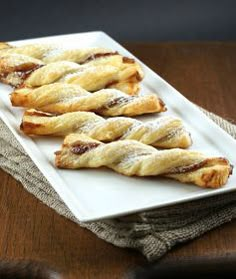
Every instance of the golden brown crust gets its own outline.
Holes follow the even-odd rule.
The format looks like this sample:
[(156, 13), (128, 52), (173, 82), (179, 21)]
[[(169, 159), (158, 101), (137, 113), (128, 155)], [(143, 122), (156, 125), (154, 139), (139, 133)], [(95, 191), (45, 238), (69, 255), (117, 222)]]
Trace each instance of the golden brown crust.
[(25, 134), (31, 135), (40, 135), (65, 136), (71, 133), (83, 133), (95, 139), (105, 142), (114, 141), (120, 139), (133, 139), (149, 145), (161, 148), (173, 148), (177, 147), (182, 148), (188, 148), (191, 144), (191, 138), (189, 134), (185, 129), (180, 119), (172, 117), (160, 117), (155, 120), (144, 123), (135, 119), (124, 117), (117, 117), (105, 119), (90, 112), (75, 112), (59, 115), (51, 114), (31, 109), (25, 112), (22, 120), (21, 129)]
[(218, 188), (222, 186), (227, 182), (228, 178), (233, 169), (226, 158), (208, 157), (198, 152), (185, 150), (176, 148), (168, 150), (157, 150), (154, 148), (133, 140), (122, 140), (106, 144), (81, 134), (69, 134), (65, 139), (60, 151), (56, 153), (55, 163), (57, 167), (62, 168), (78, 169), (83, 168), (96, 168), (105, 166), (125, 175), (130, 176), (136, 175), (139, 176), (156, 176), (160, 175), (169, 177), (185, 183), (192, 183), (201, 187)]
[(131, 116), (140, 115), (148, 113), (161, 112), (166, 110), (164, 103), (154, 94), (139, 96), (130, 96), (116, 89), (104, 89), (91, 94), (77, 85), (73, 85), (58, 83), (44, 86), (35, 89), (23, 88), (15, 90), (11, 95), (11, 101), (13, 106), (19, 106), (28, 108), (32, 108), (46, 112), (60, 114), (68, 112), (83, 111), (88, 111), (95, 112), (101, 115), (108, 116), (116, 116), (120, 115)]

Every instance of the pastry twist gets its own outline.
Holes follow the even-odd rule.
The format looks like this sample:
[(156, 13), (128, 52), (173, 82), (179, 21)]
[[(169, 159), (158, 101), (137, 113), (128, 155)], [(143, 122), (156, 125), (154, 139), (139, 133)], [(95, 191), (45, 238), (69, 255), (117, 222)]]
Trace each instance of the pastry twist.
[(0, 52), (1, 50), (0, 54), (4, 52), (1, 51), (5, 50), (3, 51), (8, 50), (13, 47), (9, 44), (5, 42), (0, 42)]
[(116, 89), (104, 89), (91, 94), (77, 85), (56, 83), (54, 84), (48, 85), (33, 89), (25, 88), (18, 89), (11, 94), (11, 101), (13, 106), (19, 106), (28, 108), (32, 108), (46, 112), (60, 114), (68, 112), (83, 111), (91, 111), (104, 116), (116, 116), (121, 115), (130, 116), (141, 115), (147, 113), (161, 112), (166, 110), (164, 103), (154, 94), (142, 96), (130, 96)]
[(0, 80), (5, 83), (15, 87), (18, 87), (23, 85), (30, 87), (36, 87), (57, 82), (73, 84), (78, 84), (89, 91), (95, 91), (104, 88), (117, 88), (131, 95), (135, 94), (139, 89), (139, 83), (143, 78), (143, 73), (138, 63), (137, 63), (132, 59), (128, 59), (117, 54), (115, 55), (105, 56), (91, 61), (81, 65), (68, 61), (62, 61), (45, 64), (40, 60), (28, 56), (17, 54), (8, 54), (0, 57)]
[(56, 152), (55, 163), (57, 167), (62, 168), (76, 169), (85, 168), (96, 168), (104, 166), (110, 168), (119, 173), (129, 176), (156, 176), (161, 175), (175, 179), (185, 183), (193, 183), (199, 186), (204, 187), (217, 188), (223, 186), (227, 181), (229, 176), (232, 172), (232, 168), (229, 163), (225, 158), (212, 157), (208, 157), (198, 152), (180, 149), (177, 148), (168, 150), (158, 150), (153, 147), (144, 144), (133, 140), (122, 140), (105, 144), (82, 134), (71, 134), (66, 137), (62, 146), (61, 150)]
[(151, 121), (144, 123), (135, 119), (124, 117), (117, 117), (105, 119), (91, 112), (74, 112), (56, 116), (54, 115), (34, 110), (27, 110), (24, 114), (21, 126), (21, 130), (26, 134), (33, 135), (42, 135), (65, 136), (71, 133), (82, 133), (100, 141), (107, 142), (113, 141), (119, 139), (131, 139), (139, 141), (146, 144), (161, 148), (176, 148), (174, 147), (186, 148), (191, 145), (191, 138), (189, 133), (185, 129), (180, 119), (168, 116), (158, 118), (154, 121)]
[(41, 60), (45, 63), (49, 63), (61, 61), (69, 61), (81, 64), (84, 63), (107, 56), (118, 54), (118, 53), (108, 48), (95, 47), (77, 48), (78, 49), (72, 48), (66, 48), (62, 46), (54, 44), (29, 44), (21, 46), (14, 46), (4, 42), (0, 43), (0, 55), (15, 54), (19, 54), (29, 56)]

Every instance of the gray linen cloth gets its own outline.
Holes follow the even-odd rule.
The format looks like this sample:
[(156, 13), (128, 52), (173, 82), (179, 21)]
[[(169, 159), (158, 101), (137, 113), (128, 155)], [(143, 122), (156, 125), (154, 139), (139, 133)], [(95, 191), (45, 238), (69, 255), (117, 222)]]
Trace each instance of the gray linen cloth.
[[(60, 214), (95, 233), (98, 237), (117, 246), (125, 248), (126, 247), (137, 249), (150, 261), (156, 260), (169, 251), (174, 245), (191, 240), (216, 227), (231, 220), (236, 217), (236, 191), (231, 193), (168, 207), (145, 212), (126, 217), (94, 222), (88, 223), (81, 223), (76, 219), (32, 161), (3, 122), (0, 119), (0, 167), (19, 181), (20, 181), (25, 189)], [(208, 116), (232, 136), (236, 139), (236, 126), (221, 118), (211, 113), (204, 111)]]

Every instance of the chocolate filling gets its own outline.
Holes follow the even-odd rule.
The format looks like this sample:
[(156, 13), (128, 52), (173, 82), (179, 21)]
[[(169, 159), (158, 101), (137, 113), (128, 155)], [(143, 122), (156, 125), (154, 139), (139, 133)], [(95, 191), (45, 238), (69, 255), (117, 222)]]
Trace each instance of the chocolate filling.
[(107, 109), (108, 108), (111, 108), (117, 105), (126, 104), (129, 102), (130, 102), (130, 100), (134, 98), (130, 97), (125, 97), (121, 96), (123, 97), (119, 97), (112, 100), (105, 105)]
[(129, 79), (134, 78), (138, 81), (142, 81), (142, 78), (139, 72), (137, 71), (134, 75), (130, 77), (131, 78)]
[(93, 111), (93, 112), (98, 113), (102, 113), (102, 112), (107, 110), (118, 105), (124, 105), (128, 103), (134, 98), (133, 96), (125, 97), (121, 96), (123, 97), (119, 97), (112, 100), (98, 108), (94, 110)]
[(23, 70), (16, 73), (19, 73), (19, 77), (24, 80), (26, 80), (29, 76), (31, 73), (40, 68), (45, 65), (34, 65), (34, 66), (27, 70), (24, 70), (23, 72)]
[(30, 63), (25, 65), (23, 64), (18, 67), (13, 67), (6, 69), (6, 71), (5, 72), (3, 68), (3, 72), (0, 75), (0, 76), (5, 77), (6, 77), (11, 73), (15, 73), (20, 77), (23, 79), (26, 79), (29, 75), (30, 74), (34, 71), (40, 68), (45, 65), (38, 64), (34, 64)]
[(199, 163), (194, 164), (186, 166), (177, 167), (170, 171), (171, 172), (165, 173), (168, 174), (179, 174), (188, 172), (195, 171), (199, 169), (204, 166), (207, 162), (205, 159), (204, 161), (203, 161)]
[(97, 143), (86, 143), (88, 144), (82, 143), (75, 143), (71, 148), (71, 152), (77, 155), (80, 155), (86, 153), (86, 152), (99, 146), (101, 144)]
[(118, 83), (120, 81), (114, 80), (110, 82), (105, 85), (105, 88), (109, 88), (109, 87), (114, 85)]
[(229, 175), (232, 175), (233, 173), (234, 166), (231, 164), (230, 165), (230, 170)]
[[(163, 174), (164, 175), (180, 174), (184, 173), (191, 172), (195, 171), (203, 167), (208, 164), (209, 160), (210, 159), (206, 159), (202, 161), (201, 162), (186, 166), (177, 167), (172, 169), (172, 170), (167, 173)], [(221, 157), (217, 159), (223, 162), (222, 163), (228, 164), (228, 162), (225, 158), (221, 158)], [(230, 175), (232, 172), (232, 165), (230, 165)]]
[[(7, 71), (0, 74), (0, 80), (6, 83), (18, 88), (23, 85), (24, 81), (29, 77), (31, 73), (45, 65), (35, 65), (35, 64), (30, 66), (17, 70), (15, 72), (13, 67), (12, 71)], [(11, 78), (12, 73), (14, 75), (13, 78), (19, 78), (19, 83), (15, 84), (11, 84), (11, 81), (8, 79), (12, 79)]]
[(123, 57), (123, 63), (126, 63), (131, 64), (135, 63), (135, 60), (132, 58), (127, 57)]
[(84, 64), (96, 59), (103, 57), (107, 57), (109, 56), (116, 55), (119, 53), (117, 52), (109, 52), (105, 53), (97, 53), (90, 56), (85, 60), (81, 63), (79, 64)]
[(158, 97), (160, 105), (161, 105), (162, 108), (163, 106), (163, 111), (166, 111), (167, 110), (166, 106), (164, 102), (161, 98)]

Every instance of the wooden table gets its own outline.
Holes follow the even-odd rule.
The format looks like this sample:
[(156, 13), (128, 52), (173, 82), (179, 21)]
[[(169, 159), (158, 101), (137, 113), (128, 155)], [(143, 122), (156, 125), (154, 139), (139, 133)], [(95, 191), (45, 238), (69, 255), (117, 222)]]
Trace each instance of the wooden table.
[[(34, 259), (44, 261), (64, 272), (66, 278), (122, 278), (127, 272), (133, 268), (146, 263), (145, 258), (138, 252), (128, 249), (122, 249), (107, 243), (88, 231), (59, 215), (39, 201), (33, 196), (24, 190), (21, 184), (5, 173), (0, 171), (0, 221), (1, 226), (0, 233), (0, 257), (8, 259)], [(235, 110), (236, 102), (236, 43), (219, 43), (162, 43), (154, 44), (134, 43), (124, 44), (128, 49), (159, 74), (190, 100), (207, 109), (232, 121), (236, 121), (236, 114)], [(175, 261), (184, 257), (220, 257), (226, 258), (236, 254), (236, 221), (233, 221), (216, 229), (193, 241), (175, 248), (158, 263), (163, 264)]]

